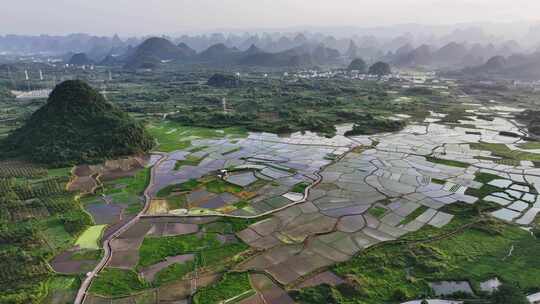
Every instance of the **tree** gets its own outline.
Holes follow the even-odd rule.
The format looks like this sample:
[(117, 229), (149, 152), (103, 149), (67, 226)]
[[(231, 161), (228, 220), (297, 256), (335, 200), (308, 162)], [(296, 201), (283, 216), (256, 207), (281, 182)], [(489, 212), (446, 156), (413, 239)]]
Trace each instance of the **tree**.
[(526, 297), (522, 291), (516, 286), (511, 284), (502, 284), (493, 294), (491, 298), (493, 304), (510, 304), (508, 303), (517, 304), (525, 304), (529, 303)]
[(361, 59), (361, 58), (357, 58), (353, 60), (348, 67), (348, 70), (351, 71), (357, 71), (360, 73), (366, 73), (367, 69), (367, 65), (364, 60)]
[(532, 229), (532, 232), (534, 236), (538, 239), (540, 239), (540, 227), (535, 227), (537, 228)]
[(210, 86), (225, 88), (230, 88), (235, 87), (238, 85), (239, 81), (235, 76), (222, 74), (216, 73), (218, 74), (214, 74), (208, 81), (207, 84)]
[(298, 303), (313, 304), (337, 304), (338, 302), (334, 297), (332, 287), (326, 284), (321, 284), (321, 285), (309, 288), (305, 288), (298, 291), (294, 291), (290, 294), (293, 299)]
[(367, 72), (371, 75), (383, 76), (391, 74), (391, 69), (388, 63), (383, 62), (379, 61), (374, 64), (369, 68), (369, 72)]
[(405, 301), (408, 297), (405, 291), (401, 289), (397, 289), (393, 292), (392, 297), (392, 299), (396, 301)]

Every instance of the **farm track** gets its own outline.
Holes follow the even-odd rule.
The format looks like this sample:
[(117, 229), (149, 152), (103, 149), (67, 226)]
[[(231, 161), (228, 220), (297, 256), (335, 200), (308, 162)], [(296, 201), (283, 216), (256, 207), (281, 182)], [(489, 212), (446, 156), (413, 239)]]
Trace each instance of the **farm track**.
[(324, 178), (320, 174), (326, 167), (340, 161), (344, 157), (354, 149), (350, 149), (349, 151), (343, 154), (327, 165), (313, 173), (318, 178), (304, 190), (304, 195), (303, 199), (273, 210), (260, 214), (252, 216), (238, 216), (223, 214), (218, 214), (196, 215), (191, 214), (183, 215), (145, 215), (150, 206), (151, 198), (148, 191), (154, 186), (154, 170), (161, 162), (167, 159), (167, 153), (154, 152), (162, 156), (151, 169), (150, 181), (144, 192), (144, 198), (145, 204), (142, 210), (135, 217), (119, 228), (103, 241), (103, 246), (104, 254), (102, 259), (91, 272), (89, 272), (81, 284), (76, 296), (74, 304), (84, 304), (89, 289), (93, 280), (99, 273), (102, 269), (106, 267), (112, 256), (112, 249), (110, 245), (111, 241), (115, 239), (134, 225), (142, 218), (161, 218), (172, 217), (176, 218), (181, 217), (224, 217), (246, 219), (254, 219), (264, 217), (302, 203), (306, 202), (309, 194), (310, 190), (321, 183)]
[(166, 158), (164, 154), (158, 153), (162, 156), (152, 168), (151, 171), (149, 184), (144, 192), (144, 198), (145, 204), (142, 210), (132, 219), (119, 228), (103, 241), (103, 246), (104, 254), (101, 260), (91, 272), (89, 272), (81, 284), (76, 296), (74, 303), (77, 304), (83, 304), (85, 300), (92, 281), (107, 264), (109, 262), (112, 255), (112, 250), (110, 245), (111, 241), (115, 239), (134, 225), (147, 211), (150, 205), (150, 197), (148, 193), (149, 189), (152, 187), (154, 178), (154, 168)]

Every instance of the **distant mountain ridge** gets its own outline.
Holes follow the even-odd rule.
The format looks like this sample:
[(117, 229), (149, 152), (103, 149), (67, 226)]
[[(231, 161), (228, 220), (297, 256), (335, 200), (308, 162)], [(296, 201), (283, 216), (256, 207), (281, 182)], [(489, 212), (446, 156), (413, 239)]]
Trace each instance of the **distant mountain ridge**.
[(131, 56), (127, 57), (126, 67), (131, 68), (149, 68), (157, 66), (161, 61), (166, 60), (174, 61), (188, 58), (192, 55), (192, 51), (186, 46), (179, 47), (165, 38), (153, 37), (146, 40), (137, 47)]
[(69, 61), (68, 64), (75, 65), (89, 65), (95, 63), (84, 53), (77, 53), (72, 56)]
[(507, 57), (501, 56), (495, 56), (489, 59), (483, 64), (463, 69), (462, 72), (465, 76), (471, 76), (476, 77), (481, 76), (495, 78), (515, 79), (522, 80), (536, 80), (540, 79), (540, 52), (527, 55), (512, 55)]
[[(235, 47), (229, 47), (223, 43), (218, 43), (209, 47), (202, 52), (198, 53), (185, 43), (180, 43), (175, 45), (167, 39), (154, 37), (146, 40), (136, 48), (131, 55), (127, 57), (125, 67), (130, 69), (145, 68), (156, 68), (162, 63), (198, 63), (214, 65), (221, 65), (225, 64), (234, 65), (256, 66), (271, 67), (284, 67), (288, 66), (301, 67), (307, 67), (319, 65), (333, 64), (337, 64), (341, 55), (339, 51), (326, 47), (322, 44), (304, 44), (291, 49), (275, 53), (265, 52), (253, 44), (247, 49), (243, 51)], [(297, 41), (305, 40), (300, 36)]]
[[(495, 56), (508, 57), (517, 54), (530, 54), (535, 47), (540, 50), (540, 39), (529, 38), (530, 42), (496, 39), (484, 33), (476, 27), (454, 31), (428, 39), (419, 37), (409, 33), (392, 36), (381, 36), (377, 33), (336, 37), (331, 35), (312, 32), (246, 34), (225, 34), (219, 33), (190, 36), (186, 35), (176, 38), (166, 37), (132, 38), (122, 39), (116, 35), (111, 37), (101, 37), (82, 34), (76, 34), (64, 36), (24, 36), (12, 35), (0, 36), (0, 53), (4, 50), (11, 52), (23, 52), (42, 51), (56, 53), (64, 52), (63, 62), (78, 65), (93, 64), (113, 66), (125, 66), (129, 68), (157, 68), (164, 62), (201, 63), (209, 66), (234, 65), (272, 67), (308, 67), (324, 65), (335, 65), (346, 67), (354, 58), (362, 58), (369, 62), (384, 61), (400, 68), (418, 67), (422, 68), (446, 70), (457, 70), (467, 67), (478, 66)], [(76, 59), (73, 55), (85, 53), (85, 60)]]

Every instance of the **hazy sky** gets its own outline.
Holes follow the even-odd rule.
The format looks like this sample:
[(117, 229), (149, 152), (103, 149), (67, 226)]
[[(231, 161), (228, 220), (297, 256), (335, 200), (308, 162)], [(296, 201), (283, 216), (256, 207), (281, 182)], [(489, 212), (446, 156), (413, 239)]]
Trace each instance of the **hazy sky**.
[(301, 27), (306, 26), (376, 26), (406, 23), (439, 24), (449, 24), (465, 22), (481, 22), (531, 21), (540, 19), (540, 0), (293, 0), (1, 0), (0, 19), (0, 33), (38, 34), (42, 33), (55, 34), (82, 32), (97, 34), (110, 34), (114, 33), (143, 35), (148, 34), (173, 33), (223, 28), (232, 29)]

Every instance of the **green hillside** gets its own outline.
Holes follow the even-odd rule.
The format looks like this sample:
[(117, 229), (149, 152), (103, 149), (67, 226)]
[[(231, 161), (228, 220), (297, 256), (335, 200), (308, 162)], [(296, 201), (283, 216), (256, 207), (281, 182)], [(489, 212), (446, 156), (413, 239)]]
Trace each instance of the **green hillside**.
[(149, 150), (153, 144), (153, 140), (146, 132), (142, 126), (120, 110), (106, 101), (101, 94), (84, 82), (75, 80), (62, 82), (54, 89), (45, 105), (32, 114), (26, 124), (8, 136), (2, 146), (4, 150), (4, 155), (10, 157), (22, 157), (35, 162), (54, 165), (94, 162), (123, 155), (141, 153)]

